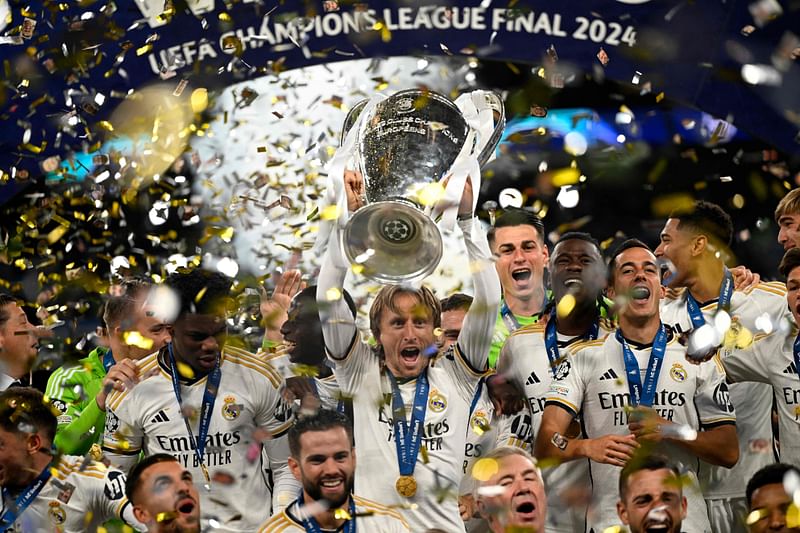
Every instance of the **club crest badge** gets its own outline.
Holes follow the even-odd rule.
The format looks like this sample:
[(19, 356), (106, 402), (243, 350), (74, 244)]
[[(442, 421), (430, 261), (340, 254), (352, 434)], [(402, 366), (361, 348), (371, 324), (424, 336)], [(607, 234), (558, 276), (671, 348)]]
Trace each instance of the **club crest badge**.
[(59, 526), (65, 522), (66, 518), (66, 513), (61, 505), (59, 501), (50, 501), (49, 504), (48, 515), (51, 521), (54, 525)]
[(446, 398), (436, 390), (433, 390), (429, 396), (429, 409), (434, 412), (437, 413), (441, 412), (445, 410), (447, 406)]
[(682, 382), (686, 380), (687, 376), (687, 372), (683, 366), (679, 363), (672, 364), (669, 374), (672, 379), (677, 382)]
[(231, 395), (227, 395), (223, 400), (223, 404), (221, 412), (222, 416), (227, 420), (231, 421), (236, 419), (241, 413), (243, 409), (243, 405), (235, 403), (236, 401), (235, 397)]

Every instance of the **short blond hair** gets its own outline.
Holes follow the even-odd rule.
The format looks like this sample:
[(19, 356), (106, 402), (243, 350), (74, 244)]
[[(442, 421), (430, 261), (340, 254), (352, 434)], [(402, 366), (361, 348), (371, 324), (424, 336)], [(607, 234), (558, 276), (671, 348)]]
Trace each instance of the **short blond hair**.
[(776, 208), (774, 216), (776, 222), (779, 222), (780, 216), (789, 215), (800, 214), (800, 189), (793, 189), (784, 196), (779, 202)]
[(417, 289), (408, 286), (398, 285), (388, 285), (381, 288), (376, 297), (370, 309), (369, 317), (370, 319), (370, 329), (375, 340), (379, 342), (380, 332), (380, 324), (383, 314), (387, 309), (395, 313), (398, 311), (394, 301), (396, 296), (402, 294), (408, 294), (416, 298), (416, 299), (426, 311), (430, 313), (434, 323), (434, 328), (439, 328), (441, 324), (441, 306), (439, 301), (433, 293), (428, 287), (424, 286)]

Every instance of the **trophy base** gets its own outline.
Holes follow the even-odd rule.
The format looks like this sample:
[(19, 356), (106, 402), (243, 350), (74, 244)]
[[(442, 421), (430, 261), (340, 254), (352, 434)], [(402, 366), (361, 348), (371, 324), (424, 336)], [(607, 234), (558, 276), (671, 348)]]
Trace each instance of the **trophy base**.
[(389, 284), (409, 283), (421, 279), (430, 274), (436, 269), (442, 256), (443, 247), (441, 235), (435, 223), (420, 210), (401, 201), (384, 201), (373, 203), (359, 209), (351, 218), (343, 232), (343, 247), (349, 261), (360, 266), (363, 275), (380, 283)]

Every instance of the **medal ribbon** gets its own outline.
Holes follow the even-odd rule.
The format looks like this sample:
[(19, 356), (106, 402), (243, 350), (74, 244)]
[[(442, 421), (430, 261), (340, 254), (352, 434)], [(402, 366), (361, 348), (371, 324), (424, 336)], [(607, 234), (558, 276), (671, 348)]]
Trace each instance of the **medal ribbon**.
[[(732, 276), (729, 270), (725, 267), (724, 272), (724, 276), (718, 300), (717, 308), (729, 312), (732, 295), (734, 291), (734, 285)], [(698, 302), (696, 300), (687, 289), (687, 299), (686, 306), (693, 329), (703, 326), (706, 322)]]
[(666, 349), (667, 336), (665, 327), (661, 324), (654, 340), (645, 377), (645, 382), (642, 386), (640, 369), (636, 358), (622, 335), (621, 330), (617, 328), (616, 337), (622, 346), (630, 395), (630, 403), (632, 407), (642, 405), (648, 407), (653, 405), (658, 380)]
[[(189, 439), (207, 482), (210, 482), (209, 475), (204, 460), (204, 451), (212, 414), (221, 378), (220, 361), (218, 357), (214, 367), (207, 377), (200, 417), (199, 432), (199, 444), (197, 441), (189, 423), (188, 417), (183, 416)], [(180, 388), (179, 376), (171, 342), (168, 346), (172, 383), (176, 398), (180, 407), (182, 408), (182, 398)]]
[(111, 350), (109, 349), (104, 355), (102, 359), (102, 363), (106, 373), (107, 374), (112, 366), (115, 364), (115, 361)]
[(800, 377), (800, 334), (799, 332), (794, 342), (793, 349), (793, 356), (795, 364), (795, 369)]
[[(45, 486), (51, 476), (50, 464), (48, 464), (35, 480), (17, 497), (13, 505), (3, 511), (0, 517), (0, 532), (4, 532), (14, 526), (15, 522), (29, 506)], [(2, 488), (3, 502), (10, 500), (10, 495), (6, 488)]]
[[(350, 494), (348, 510), (350, 517), (343, 525), (342, 532), (345, 533), (356, 533), (356, 511), (353, 497)], [(307, 533), (322, 533), (322, 530), (315, 518), (309, 515), (301, 518), (304, 528)], [(304, 505), (304, 500), (302, 491), (297, 501), (298, 507)]]
[(392, 412), (396, 449), (399, 467), (400, 476), (408, 476), (413, 474), (421, 442), (423, 425), (426, 412), (429, 389), (429, 383), (426, 369), (417, 378), (414, 400), (410, 424), (406, 422), (406, 413), (403, 399), (395, 377), (387, 368), (386, 372), (392, 385)]
[[(554, 306), (551, 312), (545, 330), (545, 345), (550, 364), (551, 371), (555, 377), (557, 370), (558, 362), (560, 358), (558, 343), (557, 327), (556, 320), (556, 310)], [(590, 340), (596, 340), (599, 333), (599, 321), (595, 320), (584, 337)]]

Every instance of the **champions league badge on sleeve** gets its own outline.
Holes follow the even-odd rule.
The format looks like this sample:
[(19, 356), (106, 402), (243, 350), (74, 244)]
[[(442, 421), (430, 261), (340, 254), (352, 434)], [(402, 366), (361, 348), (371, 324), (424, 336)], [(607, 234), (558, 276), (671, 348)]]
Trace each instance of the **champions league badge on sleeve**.
[(562, 380), (566, 378), (569, 374), (571, 369), (571, 363), (567, 360), (563, 360), (558, 366), (554, 374), (554, 380)]

